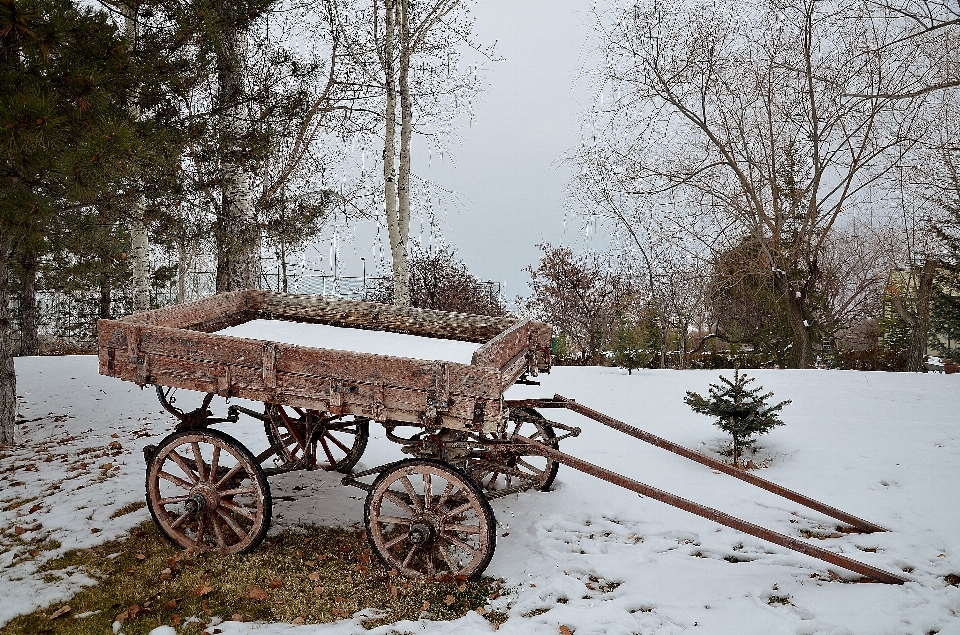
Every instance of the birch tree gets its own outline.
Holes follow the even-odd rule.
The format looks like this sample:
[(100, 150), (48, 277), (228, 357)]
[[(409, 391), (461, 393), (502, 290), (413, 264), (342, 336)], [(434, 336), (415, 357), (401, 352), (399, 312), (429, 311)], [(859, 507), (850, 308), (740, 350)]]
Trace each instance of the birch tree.
[(430, 0), (423, 2), (408, 0), (374, 0), (372, 6), (354, 4), (344, 0), (340, 26), (341, 37), (345, 45), (344, 56), (350, 59), (352, 76), (368, 90), (366, 98), (360, 100), (357, 112), (368, 117), (367, 123), (382, 136), (382, 179), (380, 201), (391, 249), (394, 303), (401, 306), (410, 305), (409, 270), (409, 234), (412, 209), (415, 203), (414, 185), (417, 178), (412, 168), (411, 156), (414, 136), (418, 134), (441, 147), (453, 136), (456, 116), (464, 110), (469, 110), (481, 86), (476, 68), (460, 68), (462, 49), (470, 48), (491, 59), (491, 50), (482, 50), (472, 39), (473, 22), (467, 0)]
[[(597, 17), (603, 66), (596, 72), (601, 95), (590, 121), (597, 139), (578, 152), (581, 188), (605, 189), (610, 181), (622, 196), (653, 202), (668, 195), (689, 207), (709, 208), (718, 220), (715, 231), (754, 240), (770, 264), (771, 284), (792, 336), (790, 365), (803, 368), (813, 363), (813, 294), (823, 275), (823, 258), (832, 236), (865, 204), (867, 191), (879, 182), (932, 131), (930, 92), (911, 90), (934, 72), (926, 61), (902, 56), (901, 42), (910, 29), (904, 21), (865, 2), (806, 0), (796, 5), (779, 1), (716, 4), (695, 2), (668, 6), (655, 1), (620, 4)], [(631, 226), (636, 219), (626, 215), (616, 220)]]

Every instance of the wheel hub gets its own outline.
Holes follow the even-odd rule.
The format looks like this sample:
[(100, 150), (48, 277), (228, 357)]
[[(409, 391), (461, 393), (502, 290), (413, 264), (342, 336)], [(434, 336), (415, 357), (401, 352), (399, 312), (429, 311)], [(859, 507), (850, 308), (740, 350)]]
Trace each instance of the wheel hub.
[(430, 524), (423, 522), (419, 522), (412, 525), (408, 533), (408, 541), (414, 545), (422, 545), (433, 541), (434, 537), (434, 529)]
[(196, 513), (215, 510), (220, 505), (220, 497), (215, 488), (201, 486), (192, 490), (188, 498), (185, 502), (185, 507), (189, 513)]

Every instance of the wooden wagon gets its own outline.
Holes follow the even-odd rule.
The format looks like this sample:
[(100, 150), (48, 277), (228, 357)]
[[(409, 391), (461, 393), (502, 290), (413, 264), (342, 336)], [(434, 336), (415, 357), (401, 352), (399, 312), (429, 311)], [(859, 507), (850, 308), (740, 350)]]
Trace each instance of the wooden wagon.
[[(560, 463), (666, 503), (880, 581), (900, 584), (905, 578), (659, 490), (560, 451), (559, 441), (579, 434), (581, 430), (543, 417), (541, 409), (565, 408), (638, 439), (692, 459), (840, 520), (854, 531), (884, 531), (879, 526), (631, 426), (556, 394), (551, 399), (506, 400), (503, 393), (514, 383), (537, 383), (531, 378), (550, 370), (551, 326), (530, 320), (459, 314), (249, 289), (98, 323), (99, 373), (155, 387), (162, 406), (179, 420), (173, 433), (143, 451), (147, 465), (146, 494), (148, 509), (165, 536), (186, 548), (236, 554), (254, 549), (268, 532), (272, 510), (268, 475), (295, 470), (327, 469), (345, 472), (344, 483), (367, 490), (363, 516), (372, 550), (386, 565), (412, 577), (475, 576), (483, 571), (495, 553), (496, 531), (490, 499), (527, 490), (549, 490)], [(477, 343), (470, 364), (303, 346), (215, 333), (257, 319), (290, 321)], [(353, 473), (366, 446), (370, 422), (378, 423), (409, 458)], [(262, 422), (270, 446), (256, 457), (233, 437), (209, 426), (237, 422), (241, 413)], [(263, 402), (262, 410), (230, 404), (225, 417), (215, 417), (209, 407), (214, 396)], [(176, 404), (176, 388), (206, 393), (199, 407), (186, 411)]]

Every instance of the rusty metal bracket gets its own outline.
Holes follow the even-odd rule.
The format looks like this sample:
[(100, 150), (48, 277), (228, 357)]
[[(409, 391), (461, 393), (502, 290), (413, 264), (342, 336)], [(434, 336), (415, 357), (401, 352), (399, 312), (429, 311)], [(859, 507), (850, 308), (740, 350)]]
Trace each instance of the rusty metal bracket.
[(526, 444), (530, 451), (606, 481), (659, 501), (684, 510), (756, 537), (821, 560), (881, 582), (895, 584), (901, 584), (910, 580), (900, 576), (849, 558), (791, 537), (743, 520), (715, 509), (694, 502), (647, 485), (565, 453), (520, 435), (514, 435), (514, 440)]
[(560, 395), (555, 395), (553, 399), (537, 399), (508, 401), (507, 404), (512, 407), (543, 408), (563, 408), (571, 410), (630, 436), (677, 454), (754, 485), (792, 501), (846, 523), (865, 533), (887, 531), (885, 528), (828, 505), (745, 471), (629, 425)]

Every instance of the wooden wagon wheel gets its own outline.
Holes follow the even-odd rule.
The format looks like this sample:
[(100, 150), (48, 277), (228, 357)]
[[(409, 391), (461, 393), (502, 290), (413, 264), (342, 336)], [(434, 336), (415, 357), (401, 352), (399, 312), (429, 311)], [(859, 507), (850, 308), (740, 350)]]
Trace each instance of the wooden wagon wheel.
[[(528, 490), (548, 491), (556, 477), (559, 465), (556, 461), (537, 455), (522, 454), (521, 446), (507, 444), (500, 450), (479, 455), (467, 460), (466, 473), (492, 497), (506, 493)], [(508, 440), (516, 433), (554, 448), (559, 447), (554, 430), (536, 410), (526, 409), (512, 409), (504, 432), (485, 433), (480, 436), (490, 440)]]
[(381, 471), (368, 493), (365, 504), (365, 526), (372, 549), (388, 568), (397, 570), (409, 578), (434, 578), (446, 575), (479, 576), (489, 563), (495, 550), (496, 529), (493, 512), (482, 491), (462, 472), (445, 463), (427, 459), (408, 459), (391, 465)]
[(293, 468), (334, 470), (347, 473), (357, 464), (365, 449), (369, 435), (369, 420), (361, 417), (342, 418), (312, 410), (307, 410), (274, 404), (266, 404), (265, 431), (270, 444), (278, 447), (277, 457), (283, 466)]
[(176, 432), (164, 438), (153, 453), (148, 465), (146, 480), (146, 496), (148, 509), (164, 535), (173, 542), (185, 548), (231, 554), (251, 551), (262, 541), (269, 527), (272, 510), (272, 502), (266, 477), (253, 455), (233, 437), (216, 430)]

